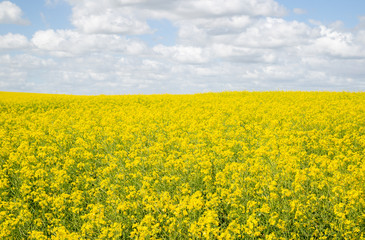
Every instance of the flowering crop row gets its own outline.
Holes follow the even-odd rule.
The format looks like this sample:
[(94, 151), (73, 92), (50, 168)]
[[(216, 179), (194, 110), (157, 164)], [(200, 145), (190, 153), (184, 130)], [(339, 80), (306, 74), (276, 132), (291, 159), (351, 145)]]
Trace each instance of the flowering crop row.
[(80, 96), (12, 93), (0, 92), (0, 239), (243, 239), (365, 239), (365, 93), (304, 92), (235, 92), (186, 95)]

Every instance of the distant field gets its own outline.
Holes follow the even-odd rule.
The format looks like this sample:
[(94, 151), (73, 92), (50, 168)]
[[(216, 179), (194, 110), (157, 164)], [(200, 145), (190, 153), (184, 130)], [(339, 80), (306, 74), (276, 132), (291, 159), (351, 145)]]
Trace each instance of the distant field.
[(0, 92), (0, 239), (133, 239), (361, 239), (365, 238), (365, 93), (303, 92), (235, 92), (186, 95), (77, 96), (13, 93)]

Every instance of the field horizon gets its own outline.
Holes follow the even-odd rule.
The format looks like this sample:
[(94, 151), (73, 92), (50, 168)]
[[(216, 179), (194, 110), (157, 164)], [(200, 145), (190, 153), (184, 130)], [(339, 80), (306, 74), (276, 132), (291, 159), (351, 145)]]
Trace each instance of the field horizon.
[(184, 95), (192, 95), (209, 94), (232, 93), (268, 93), (273, 92), (296, 93), (350, 93), (364, 93), (365, 91), (361, 90), (357, 91), (345, 90), (332, 91), (328, 90), (261, 90), (263, 91), (257, 90), (226, 90), (224, 91), (210, 91), (206, 92), (186, 93), (160, 93), (142, 94), (144, 93), (138, 94), (80, 94), (58, 93), (52, 93), (32, 92), (28, 92), (6, 91), (0, 91), (0, 94), (31, 94), (50, 95), (54, 95), (77, 96), (88, 96), (92, 97), (101, 96), (143, 96), (164, 95), (173, 95), (171, 96), (177, 95), (175, 96)]

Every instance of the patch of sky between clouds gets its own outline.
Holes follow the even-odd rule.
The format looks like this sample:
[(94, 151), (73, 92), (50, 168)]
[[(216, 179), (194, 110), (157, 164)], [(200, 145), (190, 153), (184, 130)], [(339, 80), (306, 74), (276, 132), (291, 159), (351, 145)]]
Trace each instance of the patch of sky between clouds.
[(147, 20), (147, 22), (148, 26), (149, 25), (153, 32), (152, 34), (146, 34), (137, 36), (138, 38), (142, 40), (150, 47), (152, 47), (161, 44), (167, 46), (172, 46), (176, 44), (176, 40), (178, 31), (178, 28), (173, 25), (169, 20), (165, 19), (151, 19)]
[[(321, 23), (325, 25), (329, 25), (336, 22), (340, 20), (343, 22), (345, 28), (352, 28), (356, 27), (359, 23), (359, 16), (365, 16), (365, 1), (361, 0), (333, 0), (329, 1), (325, 0), (295, 0), (297, 1), (289, 0), (275, 0), (280, 4), (285, 6), (288, 10), (288, 14), (283, 18), (289, 21), (295, 21), (293, 20), (309, 23), (313, 22), (313, 20)], [(298, 14), (301, 10), (303, 14)]]
[(50, 29), (72, 29), (73, 27), (71, 24), (70, 19), (72, 12), (71, 6), (64, 1), (58, 1), (54, 3), (48, 4), (44, 1), (36, 0), (38, 1), (12, 0), (11, 2), (15, 4), (22, 10), (24, 19), (28, 20), (31, 23), (27, 25), (7, 24), (0, 24), (0, 35), (4, 35), (8, 33), (20, 34), (25, 35), (29, 40), (36, 31)]
[(59, 2), (52, 4), (46, 5), (45, 8), (46, 8), (41, 14), (42, 21), (44, 26), (48, 28), (57, 29), (72, 29), (73, 27), (70, 21), (71, 16), (72, 14), (72, 10), (70, 5), (63, 1), (59, 1)]

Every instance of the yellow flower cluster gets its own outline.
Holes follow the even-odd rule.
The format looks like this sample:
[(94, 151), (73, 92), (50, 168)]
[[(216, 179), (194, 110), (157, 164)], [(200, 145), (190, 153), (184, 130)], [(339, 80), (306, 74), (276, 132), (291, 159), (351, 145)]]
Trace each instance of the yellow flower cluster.
[(365, 239), (365, 93), (303, 92), (235, 92), (188, 95), (81, 96), (14, 93), (0, 92), (0, 239)]

